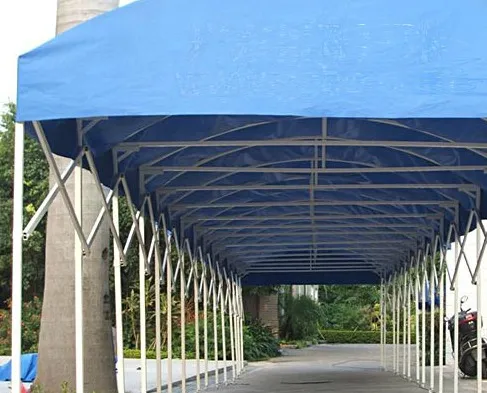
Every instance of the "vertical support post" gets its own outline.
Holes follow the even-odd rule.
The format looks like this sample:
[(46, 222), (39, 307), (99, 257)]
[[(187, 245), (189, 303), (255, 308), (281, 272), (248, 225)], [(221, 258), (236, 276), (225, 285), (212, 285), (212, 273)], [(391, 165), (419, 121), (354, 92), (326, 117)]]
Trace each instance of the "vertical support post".
[(208, 286), (206, 270), (207, 270), (206, 265), (202, 258), (203, 274), (202, 278), (203, 282), (203, 311), (204, 333), (204, 382), (206, 388), (209, 384), (209, 374), (208, 367), (209, 369), (208, 358)]
[(215, 384), (218, 385), (219, 383), (219, 361), (218, 351), (219, 347), (218, 342), (218, 321), (217, 298), (217, 281), (216, 270), (213, 265), (217, 261), (213, 261), (210, 265), (211, 274), (213, 283), (211, 297), (212, 295), (213, 317), (213, 335), (214, 345), (215, 379)]
[(181, 249), (180, 285), (181, 313), (181, 348), (182, 370), (182, 376), (181, 385), (182, 393), (186, 393), (186, 318), (185, 311), (186, 313), (185, 302), (186, 297), (185, 294), (186, 283), (185, 274), (185, 259), (183, 250)]
[(404, 268), (403, 279), (403, 292), (402, 296), (403, 316), (403, 377), (407, 377), (407, 272)]
[[(75, 302), (75, 315), (76, 357), (76, 389), (77, 393), (84, 393), (84, 355), (83, 308), (83, 250), (81, 240), (74, 231), (75, 243)], [(82, 230), (83, 224), (82, 213), (83, 215), (82, 203), (83, 199), (82, 194), (82, 160), (80, 159), (74, 171), (75, 176), (74, 183), (75, 214)], [(78, 144), (81, 149), (82, 139), (81, 123), (78, 121)]]
[[(156, 393), (161, 393), (162, 387), (162, 374), (161, 343), (161, 295), (160, 291), (161, 281), (161, 267), (162, 265), (160, 259), (160, 244), (159, 233), (158, 229), (156, 235), (155, 266), (155, 308), (156, 350)], [(167, 244), (165, 246), (164, 259), (166, 264), (169, 256)]]
[(236, 366), (235, 351), (236, 353), (235, 345), (235, 341), (234, 326), (235, 328), (234, 319), (235, 313), (233, 303), (233, 293), (231, 280), (227, 276), (227, 290), (228, 306), (229, 314), (230, 336), (231, 350), (232, 372), (232, 378), (235, 382), (236, 376)]
[(380, 349), (381, 367), (384, 371), (384, 357), (385, 359), (384, 353), (385, 349), (384, 338), (384, 329), (383, 331), (384, 319), (384, 280), (383, 277), (381, 281), (380, 292)]
[[(454, 376), (453, 387), (454, 393), (458, 393), (459, 379), (459, 318), (458, 311), (460, 307), (459, 295), (458, 290), (458, 274), (457, 274), (453, 283), (454, 287), (454, 341), (453, 345), (454, 357)], [(459, 239), (456, 230), (455, 232), (455, 262), (458, 263), (459, 249)]]
[(416, 259), (415, 276), (415, 348), (416, 368), (415, 366), (416, 374), (416, 380), (417, 384), (420, 384), (420, 344), (419, 337), (420, 339), (419, 316), (420, 316), (419, 311), (419, 302), (420, 280), (420, 255), (419, 252)]
[(434, 247), (430, 262), (430, 300), (431, 304), (430, 315), (430, 391), (433, 392), (435, 385), (435, 284), (436, 280), (435, 273), (435, 255), (436, 247)]
[(222, 335), (222, 344), (223, 366), (223, 375), (224, 383), (226, 384), (228, 380), (227, 371), (227, 367), (226, 344), (226, 332), (225, 309), (226, 311), (225, 302), (225, 298), (223, 288), (223, 280), (221, 275), (219, 273), (219, 278), (220, 284), (219, 282), (220, 304), (221, 317)]
[(401, 323), (400, 325), (401, 317), (401, 289), (400, 280), (401, 276), (398, 275), (396, 284), (397, 288), (396, 309), (396, 330), (397, 328), (396, 337), (396, 371), (398, 375), (400, 372), (400, 357), (401, 335)]
[(387, 370), (387, 350), (388, 346), (387, 337), (387, 309), (388, 297), (389, 289), (389, 285), (388, 282), (385, 286), (384, 299), (384, 310), (383, 314), (384, 316), (383, 321), (384, 341), (384, 370)]
[[(141, 392), (147, 392), (147, 370), (146, 347), (147, 349), (146, 340), (146, 305), (145, 282), (145, 260), (144, 256), (145, 250), (145, 245), (139, 240), (139, 290), (140, 328), (140, 340), (141, 356), (140, 363), (141, 361), (140, 383)], [(145, 226), (144, 213), (142, 210), (139, 219), (139, 224), (141, 236), (143, 241), (145, 234)]]
[(397, 348), (396, 345), (397, 338), (396, 333), (397, 333), (396, 324), (396, 305), (397, 301), (396, 284), (396, 274), (394, 274), (394, 277), (392, 283), (392, 292), (393, 290), (392, 299), (392, 319), (393, 341), (393, 372), (395, 373), (397, 372), (396, 353)]
[[(115, 311), (116, 335), (117, 374), (117, 387), (119, 393), (125, 393), (125, 374), (124, 369), (123, 338), (122, 293), (121, 270), (121, 258), (120, 251), (114, 238), (113, 243), (113, 257), (114, 279)], [(112, 212), (114, 225), (117, 235), (119, 235), (119, 201), (118, 186), (116, 186), (114, 190), (114, 195), (112, 201)], [(114, 154), (114, 173), (118, 172), (117, 158)]]
[(439, 367), (439, 382), (438, 393), (443, 393), (444, 385), (444, 341), (445, 323), (444, 319), (445, 299), (445, 276), (446, 272), (445, 265), (446, 263), (445, 254), (442, 249), (442, 261), (440, 265), (439, 279), (439, 283), (438, 287), (440, 292), (439, 319), (439, 359), (440, 362)]
[(243, 370), (244, 364), (244, 344), (243, 333), (244, 313), (243, 308), (242, 291), (241, 278), (238, 278), (238, 298), (239, 302), (240, 324), (240, 342), (241, 350), (240, 348), (241, 362), (241, 370)]
[(407, 376), (408, 380), (411, 380), (411, 365), (412, 361), (411, 356), (411, 295), (412, 297), (411, 288), (411, 268), (407, 272)]
[(194, 261), (193, 288), (194, 299), (195, 317), (195, 336), (196, 374), (196, 389), (198, 393), (201, 389), (200, 363), (200, 342), (199, 337), (200, 333), (199, 328), (199, 322), (200, 318), (199, 313), (199, 305), (200, 297), (199, 292), (198, 273), (198, 266), (197, 259), (195, 256)]
[(424, 389), (426, 385), (426, 310), (426, 293), (427, 271), (427, 263), (428, 253), (425, 254), (423, 258), (422, 275), (421, 295), (422, 297), (422, 311), (421, 315), (422, 319), (421, 334), (421, 385)]
[[(483, 367), (484, 360), (483, 357), (483, 342), (481, 325), (482, 327), (482, 268), (480, 268), (477, 273), (476, 282), (477, 308), (477, 380), (477, 393), (482, 393)], [(477, 264), (481, 264), (481, 249), (482, 245), (481, 236), (481, 229), (479, 220), (480, 216), (479, 212), (481, 200), (480, 189), (477, 190), (476, 207), (477, 214), (476, 217), (477, 222), (476, 229), (476, 254)]]
[[(172, 267), (171, 244), (171, 238), (169, 238), (167, 248), (168, 246), (168, 258), (166, 268), (166, 288), (167, 310), (167, 392), (172, 393), (173, 388), (172, 371), (172, 360), (173, 356), (172, 339), (172, 292), (173, 274)], [(164, 229), (166, 232), (166, 228), (164, 225)]]
[(16, 123), (15, 128), (14, 169), (14, 176), (13, 221), (12, 244), (12, 314), (11, 337), (12, 357), (11, 370), (12, 392), (17, 393), (21, 392), (21, 371), (22, 331), (22, 269), (23, 243), (23, 197), (24, 163), (24, 123)]

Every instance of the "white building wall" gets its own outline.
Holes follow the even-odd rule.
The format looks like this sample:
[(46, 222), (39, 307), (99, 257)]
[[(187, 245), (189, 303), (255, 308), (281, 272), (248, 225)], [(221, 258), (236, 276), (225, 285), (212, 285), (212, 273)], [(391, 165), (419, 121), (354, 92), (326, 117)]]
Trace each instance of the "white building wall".
[[(477, 310), (477, 291), (476, 286), (471, 284), (471, 276), (464, 259), (462, 258), (458, 274), (458, 279), (459, 299), (463, 296), (468, 296), (468, 300), (464, 305), (465, 309), (471, 308), (473, 311)], [(483, 295), (482, 308), (483, 322), (482, 333), (485, 338), (487, 336), (487, 252), (483, 259), (482, 270), (482, 278), (481, 282)], [(474, 272), (476, 264), (476, 255), (477, 251), (476, 244), (476, 231), (469, 233), (465, 247), (465, 252), (471, 268)], [(454, 303), (454, 292), (450, 290), (450, 284), (448, 280), (445, 297), (446, 303), (445, 316), (449, 318), (454, 315), (455, 310)], [(447, 264), (452, 277), (455, 267), (455, 244), (452, 244), (450, 249), (447, 253)], [(452, 349), (452, 344), (447, 329), (447, 339), (446, 343), (447, 359), (447, 363), (453, 364)], [(487, 226), (487, 221), (483, 221), (484, 226)], [(483, 243), (483, 234), (480, 239)], [(462, 236), (460, 244), (463, 240)]]

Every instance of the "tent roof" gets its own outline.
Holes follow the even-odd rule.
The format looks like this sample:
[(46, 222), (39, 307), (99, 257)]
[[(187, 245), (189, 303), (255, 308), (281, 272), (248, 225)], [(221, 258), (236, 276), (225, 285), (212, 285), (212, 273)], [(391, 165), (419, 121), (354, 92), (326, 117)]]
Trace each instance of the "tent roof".
[[(468, 213), (476, 204), (469, 191), (487, 187), (487, 121), (487, 54), (481, 44), (487, 37), (484, 25), (487, 7), (482, 1), (469, 1), (468, 6), (452, 1), (411, 2), (322, 0), (265, 2), (251, 0), (243, 3), (142, 0), (90, 20), (19, 58), (18, 117), (32, 134), (32, 121), (41, 121), (54, 153), (75, 158), (77, 119), (89, 128), (84, 140), (94, 153), (102, 182), (108, 186), (114, 184), (114, 160), (129, 181), (135, 202), (148, 192), (173, 225), (209, 248), (220, 261), (246, 275), (245, 284), (378, 282), (379, 276), (404, 264), (416, 246), (454, 220), (458, 208), (460, 232), (465, 230)], [(482, 198), (481, 215), (487, 218), (487, 202)]]

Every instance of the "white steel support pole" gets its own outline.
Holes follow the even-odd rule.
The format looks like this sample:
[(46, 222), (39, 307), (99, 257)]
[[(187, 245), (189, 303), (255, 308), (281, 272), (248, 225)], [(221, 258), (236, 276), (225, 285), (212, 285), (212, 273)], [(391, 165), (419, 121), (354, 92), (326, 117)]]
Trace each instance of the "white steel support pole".
[(224, 383), (226, 384), (228, 380), (227, 371), (227, 367), (226, 344), (226, 332), (225, 311), (226, 309), (225, 304), (225, 300), (223, 282), (222, 276), (219, 273), (219, 277), (220, 285), (219, 283), (220, 303), (221, 318), (222, 340), (222, 344), (223, 366), (223, 375)]
[(145, 235), (145, 222), (142, 210), (139, 219), (139, 226), (142, 239), (139, 239), (139, 289), (140, 329), (140, 346), (141, 350), (140, 367), (141, 368), (140, 375), (140, 386), (141, 392), (147, 392), (147, 366), (146, 351), (147, 347), (146, 342), (146, 302), (145, 285), (146, 267), (144, 255), (145, 249), (144, 251), (145, 244), (141, 240), (143, 240)]
[[(75, 347), (76, 353), (76, 393), (84, 393), (84, 344), (83, 340), (84, 336), (83, 315), (83, 247), (81, 241), (75, 230), (74, 236), (75, 240), (74, 250), (75, 254), (75, 331), (76, 343)], [(74, 196), (75, 202), (74, 206), (76, 219), (78, 220), (81, 232), (83, 231), (83, 211), (82, 206), (83, 202), (82, 189), (82, 160), (80, 160), (74, 171)], [(78, 122), (78, 142), (80, 149), (82, 142), (80, 123)]]
[(430, 392), (434, 392), (435, 382), (435, 284), (436, 280), (435, 267), (435, 254), (436, 248), (435, 246), (430, 261), (430, 300), (431, 304), (430, 315), (430, 388)]
[(444, 379), (444, 341), (445, 323), (444, 319), (445, 297), (445, 276), (446, 272), (445, 267), (446, 262), (445, 255), (442, 249), (442, 261), (440, 265), (439, 279), (439, 283), (438, 287), (440, 292), (439, 295), (440, 296), (439, 301), (440, 302), (439, 309), (439, 363), (439, 370), (438, 393), (443, 393)]
[[(482, 268), (480, 268), (477, 273), (476, 282), (477, 308), (477, 378), (477, 393), (482, 393), (483, 368), (484, 358), (483, 354), (482, 323)], [(482, 244), (480, 223), (477, 221), (476, 230), (476, 248), (477, 264), (481, 264), (481, 250)], [(477, 200), (477, 212), (480, 207), (480, 191), (478, 191)], [(477, 215), (477, 220), (479, 220), (480, 214)]]
[[(453, 345), (454, 357), (454, 374), (453, 389), (454, 393), (458, 393), (459, 379), (459, 317), (458, 313), (460, 305), (458, 289), (458, 274), (457, 274), (453, 283), (454, 289), (454, 341)], [(457, 234), (455, 234), (455, 262), (458, 262), (459, 250), (459, 239)]]
[(232, 373), (232, 379), (235, 380), (236, 378), (236, 367), (235, 354), (236, 350), (235, 349), (234, 320), (234, 316), (235, 314), (233, 304), (232, 286), (230, 278), (227, 277), (227, 297), (229, 314), (230, 336), (231, 351)]
[(207, 274), (206, 272), (207, 268), (204, 260), (202, 260), (203, 272), (202, 278), (203, 282), (203, 312), (204, 334), (204, 384), (207, 388), (209, 384), (209, 374), (208, 351), (208, 289)]
[(419, 257), (419, 253), (416, 259), (415, 276), (415, 348), (416, 368), (415, 366), (416, 374), (416, 380), (417, 384), (420, 384), (420, 332), (419, 315), (420, 317), (419, 308), (419, 302), (420, 280), (420, 272)]
[(21, 362), (22, 340), (22, 267), (23, 243), (23, 200), (24, 166), (24, 124), (20, 123), (16, 123), (15, 128), (14, 167), (14, 179), (13, 218), (12, 245), (12, 299), (11, 352), (12, 359), (11, 370), (12, 392), (17, 393), (21, 392)]
[(396, 371), (398, 375), (400, 372), (400, 356), (401, 336), (401, 323), (400, 325), (401, 317), (401, 289), (400, 280), (402, 276), (398, 275), (396, 284), (397, 288), (396, 309), (396, 366)]
[(426, 385), (426, 293), (427, 271), (427, 261), (428, 253), (425, 253), (423, 258), (422, 269), (421, 298), (422, 296), (422, 306), (421, 321), (422, 319), (421, 328), (421, 385), (424, 389)]
[[(162, 264), (160, 258), (160, 244), (159, 233), (157, 233), (155, 257), (155, 278), (154, 282), (155, 288), (155, 312), (156, 348), (156, 393), (161, 393), (162, 387), (162, 374), (161, 343), (161, 272), (161, 268)], [(166, 264), (169, 257), (169, 251), (167, 245), (166, 245), (164, 253), (164, 259)]]
[(393, 290), (392, 299), (392, 319), (393, 341), (393, 372), (395, 373), (397, 372), (396, 353), (397, 348), (396, 345), (397, 336), (396, 321), (396, 300), (397, 296), (396, 289), (396, 275), (395, 273), (392, 283), (392, 292)]
[(383, 325), (384, 337), (384, 371), (387, 370), (387, 350), (388, 346), (387, 335), (387, 307), (388, 299), (389, 287), (389, 283), (385, 284), (384, 301), (383, 305), (384, 305), (383, 317), (384, 316), (382, 323)]
[(185, 260), (184, 251), (181, 246), (180, 253), (180, 257), (181, 261), (180, 268), (180, 289), (181, 327), (181, 352), (182, 370), (181, 389), (182, 393), (186, 393), (186, 314), (185, 316), (186, 310), (185, 304), (186, 298), (185, 292), (186, 287), (185, 268)]
[(199, 303), (200, 299), (199, 292), (199, 286), (198, 279), (199, 275), (198, 267), (197, 258), (194, 258), (193, 263), (194, 268), (193, 279), (193, 287), (195, 323), (195, 339), (196, 371), (196, 389), (198, 393), (201, 389), (200, 363), (200, 338), (199, 323), (200, 319), (199, 312)]
[(408, 380), (411, 380), (411, 365), (412, 361), (411, 354), (411, 299), (412, 295), (411, 290), (411, 282), (412, 278), (411, 276), (412, 272), (410, 268), (407, 272), (407, 376)]
[(241, 278), (238, 278), (238, 296), (239, 302), (240, 324), (240, 342), (241, 348), (240, 352), (241, 358), (241, 370), (243, 370), (244, 366), (244, 342), (243, 333), (244, 313), (243, 308), (242, 291)]
[(233, 301), (235, 313), (234, 319), (235, 327), (235, 335), (236, 369), (236, 375), (238, 376), (240, 373), (240, 343), (239, 322), (238, 318), (239, 318), (238, 312), (237, 301), (237, 297), (236, 288), (235, 277), (236, 276), (232, 275), (232, 281)]
[[(167, 317), (167, 392), (172, 393), (173, 387), (172, 372), (172, 360), (173, 356), (172, 339), (172, 292), (173, 274), (172, 267), (171, 246), (171, 242), (170, 237), (167, 244), (168, 252), (168, 257), (166, 267), (166, 285)], [(164, 230), (167, 230), (164, 224)]]
[(218, 321), (217, 298), (217, 284), (216, 269), (212, 264), (217, 262), (215, 261), (210, 264), (210, 270), (212, 278), (213, 283), (211, 297), (212, 295), (213, 317), (213, 329), (214, 351), (215, 373), (215, 384), (218, 385), (219, 383), (219, 372), (218, 351), (219, 347), (218, 342)]
[(408, 349), (407, 342), (407, 271), (405, 268), (403, 276), (403, 293), (402, 298), (403, 320), (403, 373), (403, 377), (407, 377), (407, 347)]
[[(119, 393), (125, 393), (125, 385), (123, 343), (123, 322), (122, 293), (121, 270), (121, 257), (119, 249), (114, 239), (113, 244), (113, 253), (114, 281), (115, 303), (116, 340), (117, 368), (117, 385)], [(114, 196), (112, 200), (112, 212), (115, 229), (119, 235), (119, 209), (118, 186), (114, 191)]]
[(380, 351), (381, 363), (381, 367), (384, 371), (384, 350), (385, 352), (384, 335), (383, 325), (384, 319), (384, 289), (385, 291), (384, 283), (384, 279), (381, 280), (380, 293)]

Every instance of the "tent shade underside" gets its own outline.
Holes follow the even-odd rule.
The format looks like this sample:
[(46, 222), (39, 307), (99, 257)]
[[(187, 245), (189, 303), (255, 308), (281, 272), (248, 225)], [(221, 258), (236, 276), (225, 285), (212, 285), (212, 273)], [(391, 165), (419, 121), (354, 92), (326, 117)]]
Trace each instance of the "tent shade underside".
[(305, 1), (305, 5), (290, 1), (270, 2), (238, 3), (140, 0), (76, 27), (19, 58), (18, 121), (25, 122), (27, 132), (34, 137), (33, 122), (39, 121), (54, 153), (75, 159), (78, 154), (77, 129), (85, 129), (84, 142), (94, 155), (101, 182), (112, 188), (119, 173), (126, 177), (134, 203), (139, 205), (148, 194), (158, 213), (165, 213), (168, 224), (193, 245), (201, 246), (220, 263), (244, 276), (243, 284), (316, 283), (374, 283), (408, 263), (412, 252), (438, 232), (444, 241), (450, 224), (457, 221), (459, 233), (465, 233), (470, 210), (478, 208), (481, 218), (487, 218), (487, 198), (475, 194), (487, 188), (487, 105), (487, 53), (481, 44), (487, 37), (487, 30), (482, 27), (487, 14), (487, 6), (479, 1), (469, 1), (467, 6), (451, 1), (392, 3), (385, 1)]

